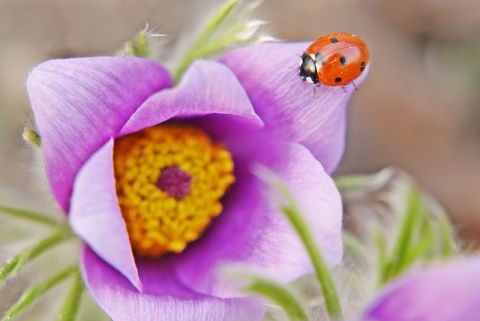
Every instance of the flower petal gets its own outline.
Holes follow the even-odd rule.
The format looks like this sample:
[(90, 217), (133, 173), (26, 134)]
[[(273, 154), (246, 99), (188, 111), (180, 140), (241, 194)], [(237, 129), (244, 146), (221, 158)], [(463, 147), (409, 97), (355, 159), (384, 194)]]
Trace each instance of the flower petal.
[(95, 252), (129, 279), (137, 288), (141, 287), (140, 281), (127, 232), (126, 225), (120, 211), (116, 194), (113, 170), (113, 140), (110, 140), (94, 154), (90, 158), (80, 170), (75, 181), (71, 202), (71, 206), (69, 219), (72, 227), (81, 238), (95, 250)]
[(134, 111), (153, 93), (171, 85), (171, 80), (167, 71), (160, 65), (153, 61), (130, 57), (96, 57), (92, 58), (83, 58), (52, 60), (39, 65), (30, 74), (27, 81), (27, 87), (38, 130), (41, 137), (46, 170), (50, 186), (55, 197), (64, 210), (68, 211), (70, 195), (75, 175), (91, 154), (117, 133)]
[(146, 286), (143, 294), (137, 290), (119, 273), (87, 248), (84, 252), (83, 261), (83, 266), (86, 283), (94, 299), (114, 321), (169, 321), (173, 320), (184, 321), (228, 321), (261, 320), (265, 312), (265, 308), (261, 300), (252, 298), (221, 299), (203, 295), (187, 290), (177, 282), (169, 264), (169, 260), (145, 262), (139, 265), (140, 272)]
[[(304, 144), (323, 165), (327, 173), (331, 173), (339, 163), (344, 150), (346, 118), (346, 108), (351, 95), (355, 90), (354, 85), (348, 85), (343, 88), (322, 86), (317, 87), (302, 82), (296, 72), (299, 55), (308, 47), (309, 43), (267, 43), (258, 45), (245, 47), (229, 52), (219, 60), (228, 66), (236, 75), (247, 92), (256, 112), (265, 123), (266, 127), (274, 131), (276, 135)], [(354, 81), (357, 86), (362, 82), (367, 72)]]
[(479, 321), (478, 309), (480, 305), (480, 255), (465, 260), (431, 268), (412, 276), (407, 276), (395, 282), (386, 289), (364, 315), (363, 320), (368, 321), (456, 321)]
[[(148, 99), (134, 114), (121, 131), (121, 135), (139, 131), (143, 129), (166, 121), (173, 118), (181, 119), (209, 115), (213, 117), (217, 115), (232, 115), (231, 121), (235, 121), (239, 125), (255, 128), (262, 127), (263, 123), (255, 113), (251, 104), (243, 88), (231, 71), (223, 65), (215, 62), (198, 60), (194, 62), (184, 75), (181, 82), (176, 87), (159, 92)], [(217, 122), (216, 133), (231, 133), (222, 122)]]
[[(311, 262), (299, 238), (282, 213), (272, 206), (270, 201), (265, 195), (265, 186), (254, 176), (248, 172), (252, 163), (245, 162), (247, 166), (236, 170), (238, 181), (224, 202), (225, 210), (214, 222), (202, 239), (191, 245), (179, 258), (177, 269), (179, 278), (188, 286), (200, 292), (222, 297), (229, 297), (237, 295), (236, 291), (218, 277), (218, 270), (224, 264), (238, 263), (283, 282), (289, 282), (312, 271)], [(246, 159), (252, 158), (274, 169), (285, 181), (290, 190), (299, 202), (299, 206), (314, 234), (326, 260), (330, 266), (337, 264), (342, 257), (341, 228), (342, 212), (340, 196), (332, 180), (324, 171), (320, 164), (304, 146), (294, 143), (286, 144), (272, 143), (256, 135), (251, 141), (242, 137), (243, 142), (250, 147), (251, 155), (245, 155)]]

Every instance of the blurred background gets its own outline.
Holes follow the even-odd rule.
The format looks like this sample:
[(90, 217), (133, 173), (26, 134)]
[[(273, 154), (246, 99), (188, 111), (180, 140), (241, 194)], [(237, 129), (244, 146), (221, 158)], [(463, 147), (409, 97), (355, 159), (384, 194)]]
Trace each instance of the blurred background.
[[(367, 41), (371, 52), (370, 74), (353, 97), (350, 107), (347, 150), (337, 174), (370, 173), (392, 165), (400, 168), (410, 174), (445, 207), (466, 239), (480, 240), (480, 0), (295, 0), (265, 0), (258, 9), (254, 17), (270, 23), (264, 27), (271, 35), (286, 41), (312, 40), (328, 32), (348, 31), (359, 35)], [(38, 210), (51, 207), (51, 199), (43, 183), (37, 155), (22, 142), (21, 135), (24, 126), (33, 123), (24, 82), (28, 71), (35, 65), (50, 58), (112, 54), (148, 23), (151, 29), (166, 35), (167, 46), (173, 47), (182, 34), (191, 33), (200, 22), (223, 1), (217, 0), (82, 0), (0, 0), (0, 169), (0, 204)]]

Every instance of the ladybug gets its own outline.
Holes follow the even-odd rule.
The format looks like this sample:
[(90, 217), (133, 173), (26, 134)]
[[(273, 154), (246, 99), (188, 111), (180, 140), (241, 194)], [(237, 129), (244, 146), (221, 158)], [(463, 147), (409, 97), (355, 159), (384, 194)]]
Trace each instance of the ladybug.
[(326, 35), (315, 40), (303, 53), (299, 64), (298, 73), (301, 79), (309, 83), (330, 86), (344, 86), (352, 82), (359, 77), (366, 67), (369, 61), (369, 53), (365, 42), (357, 36), (349, 33), (339, 32)]

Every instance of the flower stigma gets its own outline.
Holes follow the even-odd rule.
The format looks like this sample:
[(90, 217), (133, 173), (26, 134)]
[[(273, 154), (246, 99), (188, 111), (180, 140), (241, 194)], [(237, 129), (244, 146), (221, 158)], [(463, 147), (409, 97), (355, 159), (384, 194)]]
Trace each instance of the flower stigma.
[(213, 141), (204, 130), (190, 125), (174, 124), (161, 124), (114, 140), (114, 170), (116, 182), (116, 191), (121, 211), (126, 224), (132, 248), (135, 254), (144, 257), (155, 258), (167, 252), (181, 253), (188, 244), (198, 239), (209, 225), (212, 219), (220, 214), (223, 208), (220, 200), (235, 180), (233, 159), (229, 151), (220, 143)]
[(167, 167), (161, 170), (160, 174), (156, 183), (156, 186), (168, 194), (178, 199), (183, 199), (189, 194), (192, 180), (191, 176), (187, 173), (183, 171), (177, 166), (173, 166), (171, 167)]

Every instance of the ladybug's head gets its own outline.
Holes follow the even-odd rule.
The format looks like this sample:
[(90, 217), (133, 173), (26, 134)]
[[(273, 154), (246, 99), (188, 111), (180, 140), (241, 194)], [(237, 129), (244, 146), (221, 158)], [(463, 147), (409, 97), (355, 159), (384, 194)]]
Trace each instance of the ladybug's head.
[(300, 60), (299, 64), (298, 73), (300, 77), (302, 80), (312, 84), (317, 84), (319, 83), (316, 65), (315, 60), (305, 52), (304, 52)]

